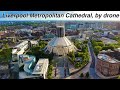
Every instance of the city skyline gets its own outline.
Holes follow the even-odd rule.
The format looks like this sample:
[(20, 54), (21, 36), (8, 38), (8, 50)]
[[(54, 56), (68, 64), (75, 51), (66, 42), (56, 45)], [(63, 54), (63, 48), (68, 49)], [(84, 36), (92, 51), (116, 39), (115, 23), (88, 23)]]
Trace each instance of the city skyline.
[[(44, 20), (44, 21), (48, 20), (52, 21), (57, 20), (62, 21), (60, 20), (64, 20), (75, 21), (73, 20), (80, 21), (119, 21), (119, 12), (115, 11), (0, 11), (0, 20), (3, 21), (19, 21), (26, 20), (28, 21), (33, 20), (37, 21), (40, 20)], [(32, 15), (33, 14), (35, 15)]]
[[(61, 22), (21, 22), (17, 21), (9, 24), (9, 22), (5, 22), (1, 23), (0, 28), (0, 65), (3, 67), (0, 67), (0, 78), (3, 79), (43, 79), (97, 79), (102, 79), (113, 78), (113, 76), (116, 80), (120, 74), (119, 67), (120, 69), (119, 59), (120, 61), (120, 30), (119, 25), (120, 23), (113, 23), (109, 22), (105, 23), (100, 22), (78, 22), (74, 21), (74, 22), (71, 21), (63, 23)], [(111, 65), (106, 68), (107, 67), (103, 65)], [(116, 64), (117, 66), (113, 65)]]

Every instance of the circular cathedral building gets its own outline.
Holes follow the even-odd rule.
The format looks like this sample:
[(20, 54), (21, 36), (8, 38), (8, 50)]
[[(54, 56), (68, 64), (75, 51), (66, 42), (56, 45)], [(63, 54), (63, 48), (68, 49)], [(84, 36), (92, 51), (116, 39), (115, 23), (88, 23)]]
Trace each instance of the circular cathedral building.
[(65, 29), (64, 25), (57, 25), (57, 29), (56, 34), (57, 34), (56, 37), (55, 37), (50, 41), (49, 41), (47, 46), (45, 48), (45, 52), (50, 53), (48, 54), (52, 53), (56, 55), (64, 55), (69, 53), (70, 52), (74, 51), (74, 53), (77, 49), (74, 45), (69, 39), (65, 37)]

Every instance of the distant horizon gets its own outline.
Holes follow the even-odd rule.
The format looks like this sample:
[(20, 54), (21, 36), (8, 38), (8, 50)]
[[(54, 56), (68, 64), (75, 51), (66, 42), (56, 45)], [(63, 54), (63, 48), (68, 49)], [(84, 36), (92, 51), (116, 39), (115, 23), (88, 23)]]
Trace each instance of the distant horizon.
[[(117, 16), (120, 16), (119, 12), (117, 11), (0, 11), (0, 21), (75, 21), (94, 22), (94, 21), (97, 22), (116, 22), (120, 21), (120, 17)], [(112, 16), (107, 16), (110, 15), (114, 15), (114, 13), (116, 17)], [(101, 18), (99, 17), (101, 14)], [(98, 16), (95, 15), (97, 14)], [(106, 15), (105, 17), (103, 16)]]

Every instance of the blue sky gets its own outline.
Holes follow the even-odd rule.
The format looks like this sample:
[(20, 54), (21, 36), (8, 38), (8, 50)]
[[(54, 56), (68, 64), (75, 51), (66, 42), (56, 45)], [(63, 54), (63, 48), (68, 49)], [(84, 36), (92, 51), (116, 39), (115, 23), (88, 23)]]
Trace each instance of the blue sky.
[[(24, 21), (22, 20), (26, 21), (25, 20), (29, 21), (36, 20), (70, 20), (85, 21), (120, 21), (120, 11), (0, 11), (0, 21)], [(92, 12), (93, 17), (92, 18), (90, 17), (91, 18), (87, 17), (89, 18), (85, 17), (79, 17), (81, 18), (77, 17), (71, 17), (73, 18), (69, 17), (65, 17), (65, 16), (61, 18), (46, 18), (48, 19), (42, 18), (33, 18), (29, 17), (25, 18), (16, 18), (18, 19), (14, 18), (5, 18), (3, 17), (3, 13), (8, 14), (26, 14), (33, 13), (38, 14), (36, 13), (43, 14), (51, 14), (55, 13), (64, 14), (68, 13), (68, 12), (72, 14), (77, 14), (75, 13), (80, 14), (91, 14)], [(108, 18), (104, 18), (103, 15), (107, 13), (108, 14), (119, 14), (119, 17), (118, 18), (114, 18), (113, 16), (113, 18), (109, 18), (108, 16)], [(103, 16), (98, 18), (99, 15), (96, 17), (95, 18), (96, 13), (102, 15)]]
[[(6, 14), (27, 14), (28, 12), (28, 14), (32, 13), (36, 13), (37, 15), (37, 13), (42, 14), (47, 14), (58, 13), (62, 13), (60, 14), (64, 13), (63, 14), (67, 12), (65, 11), (0, 11), (0, 21), (8, 21), (13, 19), (14, 21), (14, 18), (8, 18), (10, 19), (4, 18), (3, 17), (3, 13)], [(15, 21), (18, 20), (26, 20), (26, 19), (29, 20), (29, 18), (25, 18), (25, 19), (15, 19)], [(31, 20), (31, 19), (30, 18), (30, 20)]]

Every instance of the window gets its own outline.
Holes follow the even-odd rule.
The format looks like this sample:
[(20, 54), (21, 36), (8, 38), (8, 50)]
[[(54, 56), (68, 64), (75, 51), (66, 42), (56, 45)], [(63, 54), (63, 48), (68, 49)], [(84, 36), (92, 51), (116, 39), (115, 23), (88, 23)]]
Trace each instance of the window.
[(40, 74), (41, 77), (43, 77), (43, 74)]

